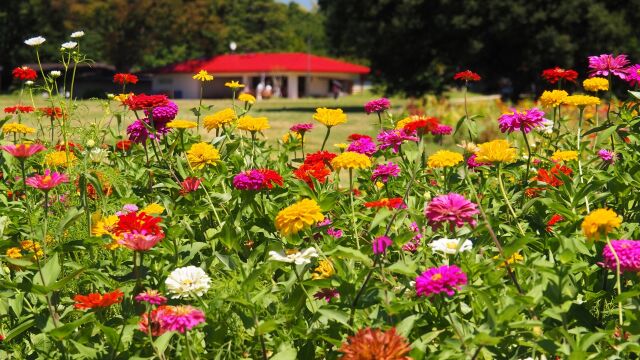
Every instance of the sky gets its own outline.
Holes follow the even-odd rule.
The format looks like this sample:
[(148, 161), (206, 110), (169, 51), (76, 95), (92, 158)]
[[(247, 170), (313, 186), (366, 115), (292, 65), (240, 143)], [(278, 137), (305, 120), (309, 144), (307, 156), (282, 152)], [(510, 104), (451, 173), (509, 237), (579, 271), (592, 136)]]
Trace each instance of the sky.
[(312, 4), (316, 2), (315, 0), (277, 0), (284, 3), (296, 2), (308, 9), (311, 9)]

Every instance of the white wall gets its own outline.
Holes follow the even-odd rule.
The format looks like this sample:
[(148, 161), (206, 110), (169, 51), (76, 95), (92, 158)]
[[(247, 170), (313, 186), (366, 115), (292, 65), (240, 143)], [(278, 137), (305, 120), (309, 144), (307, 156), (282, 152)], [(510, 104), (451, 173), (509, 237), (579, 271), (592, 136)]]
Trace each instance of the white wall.
[(175, 73), (173, 74), (157, 74), (153, 76), (152, 87), (152, 91), (155, 93), (168, 93), (170, 97), (177, 98), (177, 97), (184, 98), (200, 98), (200, 82), (195, 80), (192, 78), (193, 74), (181, 73)]

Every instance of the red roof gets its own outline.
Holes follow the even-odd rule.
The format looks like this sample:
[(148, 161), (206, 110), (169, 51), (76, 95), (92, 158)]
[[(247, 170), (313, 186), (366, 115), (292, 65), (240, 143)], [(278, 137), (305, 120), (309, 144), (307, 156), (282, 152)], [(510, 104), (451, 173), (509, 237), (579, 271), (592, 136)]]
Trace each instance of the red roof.
[(269, 72), (349, 73), (354, 74), (367, 74), (371, 71), (368, 67), (354, 64), (334, 59), (303, 53), (251, 53), (247, 54), (229, 54), (221, 55), (205, 60), (191, 60), (167, 66), (151, 71), (155, 73), (195, 73), (202, 69), (214, 74), (223, 73)]

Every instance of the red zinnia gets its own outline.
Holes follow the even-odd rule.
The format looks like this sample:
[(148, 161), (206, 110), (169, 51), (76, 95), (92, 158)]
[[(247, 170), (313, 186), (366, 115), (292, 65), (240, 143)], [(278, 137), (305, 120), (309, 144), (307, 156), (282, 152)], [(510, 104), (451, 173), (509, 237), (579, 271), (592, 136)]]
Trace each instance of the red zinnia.
[(431, 132), (437, 129), (439, 122), (437, 118), (433, 117), (427, 117), (421, 118), (410, 122), (404, 125), (403, 129), (408, 132), (412, 133), (418, 131), (419, 134), (423, 134), (426, 133)]
[(113, 78), (113, 82), (117, 84), (123, 85), (128, 84), (136, 84), (138, 81), (138, 77), (135, 75), (127, 73), (116, 73)]
[(125, 152), (129, 151), (132, 145), (132, 141), (126, 139), (124, 140), (118, 141), (115, 146), (117, 150), (123, 151)]
[(306, 162), (297, 169), (293, 171), (295, 177), (302, 180), (306, 182), (310, 188), (314, 189), (312, 178), (315, 178), (319, 183), (324, 183), (331, 172), (324, 164), (323, 162), (317, 162), (308, 164)]
[(82, 151), (83, 149), (84, 148), (80, 145), (69, 141), (66, 145), (66, 147), (64, 143), (60, 143), (55, 146), (55, 149), (58, 151), (65, 151), (67, 147), (70, 151), (78, 150)]
[(367, 138), (372, 140), (371, 136), (355, 133), (348, 136), (347, 140), (351, 142), (356, 141), (362, 138)]
[(140, 94), (138, 95), (132, 95), (127, 98), (123, 103), (125, 105), (131, 110), (135, 111), (149, 109), (166, 105), (170, 102), (166, 95), (152, 95)]
[(333, 159), (338, 155), (327, 151), (317, 151), (319, 152), (308, 154), (305, 159), (303, 163), (309, 165), (317, 163), (322, 163), (326, 165), (329, 165)]
[(3, 112), (8, 113), (16, 114), (19, 113), (29, 113), (34, 111), (35, 110), (32, 106), (28, 106), (16, 105), (17, 106), (5, 107)]
[(464, 70), (466, 71), (459, 72), (454, 75), (454, 80), (463, 80), (468, 82), (469, 81), (477, 81), (481, 80), (481, 77), (476, 73), (469, 70)]
[(108, 307), (114, 304), (119, 303), (123, 300), (124, 293), (117, 288), (114, 292), (106, 293), (103, 295), (99, 293), (91, 293), (87, 295), (82, 295), (78, 294), (74, 296), (74, 301), (76, 302), (74, 305), (75, 308), (84, 310), (88, 309), (101, 308)]
[(556, 223), (566, 220), (562, 216), (558, 214), (554, 214), (551, 218), (547, 223), (546, 231), (548, 232), (552, 232), (553, 231), (553, 227)]
[(121, 235), (125, 233), (142, 233), (150, 235), (158, 235), (163, 233), (159, 225), (162, 219), (159, 217), (154, 217), (142, 212), (130, 212), (125, 214), (120, 215), (118, 222), (114, 231), (117, 235)]
[(568, 176), (572, 175), (572, 169), (562, 165), (556, 164), (550, 171), (542, 168), (538, 170), (538, 174), (535, 178), (535, 180), (545, 183), (553, 187), (557, 187), (562, 185), (563, 181), (557, 176), (561, 172)]
[(62, 118), (63, 116), (63, 112), (61, 108), (57, 107), (42, 107), (37, 110), (43, 115), (45, 115), (51, 118), (55, 117), (56, 118)]
[(399, 198), (394, 198), (386, 199), (388, 198), (383, 198), (379, 200), (364, 203), (364, 206), (368, 208), (379, 208), (386, 207), (390, 210), (395, 209), (402, 209), (406, 208), (402, 198), (398, 197)]
[(23, 81), (33, 81), (37, 79), (37, 75), (36, 71), (26, 66), (21, 66), (23, 67), (18, 67), (14, 69), (13, 68), (12, 74), (14, 79), (17, 79)]
[(280, 186), (284, 185), (283, 184), (283, 180), (282, 176), (275, 171), (274, 170), (266, 169), (258, 169), (259, 172), (264, 176), (263, 187), (265, 187), (269, 189), (273, 189), (274, 183)]
[(541, 75), (545, 80), (551, 84), (556, 84), (560, 79), (568, 81), (575, 82), (579, 74), (575, 71), (570, 69), (563, 69), (559, 67), (554, 67), (556, 68), (548, 69), (544, 70)]
[(187, 178), (181, 182), (181, 189), (179, 193), (183, 196), (191, 192), (195, 191), (199, 188), (202, 181), (201, 179), (193, 177), (189, 177)]

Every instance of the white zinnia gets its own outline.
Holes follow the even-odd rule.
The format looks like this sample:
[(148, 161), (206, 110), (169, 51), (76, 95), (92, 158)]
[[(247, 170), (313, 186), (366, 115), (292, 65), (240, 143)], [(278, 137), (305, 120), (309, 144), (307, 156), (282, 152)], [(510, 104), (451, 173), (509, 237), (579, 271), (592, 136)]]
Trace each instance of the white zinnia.
[(440, 252), (446, 254), (455, 254), (458, 252), (463, 252), (471, 250), (473, 243), (469, 240), (443, 238), (442, 238), (441, 239), (435, 240), (427, 245), (435, 252)]
[(77, 32), (73, 32), (70, 36), (72, 38), (79, 38), (84, 36), (85, 35), (84, 31), (75, 31)]
[(311, 258), (318, 257), (318, 253), (314, 247), (310, 247), (302, 251), (297, 251), (293, 252), (289, 251), (286, 254), (282, 252), (271, 251), (269, 252), (270, 260), (279, 261), (289, 263), (294, 263), (297, 265), (307, 264), (311, 262)]
[(171, 298), (177, 298), (188, 297), (194, 294), (198, 296), (204, 295), (210, 287), (211, 278), (200, 268), (193, 266), (188, 266), (173, 270), (165, 282), (168, 292), (174, 294)]
[(35, 37), (25, 40), (24, 43), (29, 46), (38, 46), (44, 43), (46, 40), (45, 38), (41, 36), (36, 36), (38, 37)]
[(69, 41), (71, 42), (66, 42), (61, 45), (63, 49), (67, 49), (69, 50), (75, 48), (77, 46), (77, 42)]
[(50, 72), (50, 76), (56, 78), (61, 76), (61, 72), (56, 70), (54, 70)]

